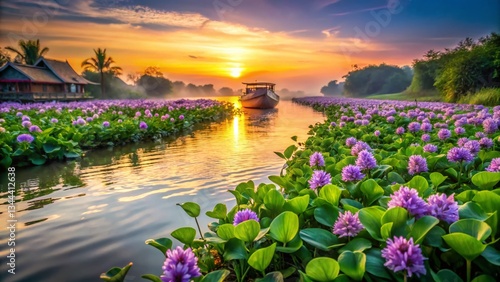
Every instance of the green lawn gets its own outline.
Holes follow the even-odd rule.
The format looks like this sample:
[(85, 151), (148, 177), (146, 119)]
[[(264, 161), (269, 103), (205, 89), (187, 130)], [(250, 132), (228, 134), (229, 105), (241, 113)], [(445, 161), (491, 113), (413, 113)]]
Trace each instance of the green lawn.
[(400, 100), (413, 101), (417, 98), (417, 101), (442, 101), (442, 99), (440, 95), (436, 93), (422, 93), (421, 95), (411, 94), (403, 92), (399, 92), (401, 93), (383, 94), (379, 94), (367, 96), (366, 98), (370, 99), (385, 100)]

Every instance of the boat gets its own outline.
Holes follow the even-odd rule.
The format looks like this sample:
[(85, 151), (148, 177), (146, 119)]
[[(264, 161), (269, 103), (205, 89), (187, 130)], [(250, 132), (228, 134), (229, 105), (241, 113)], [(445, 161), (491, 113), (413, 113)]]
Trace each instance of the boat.
[(267, 82), (257, 82), (253, 83), (244, 83), (246, 87), (240, 99), (242, 106), (246, 108), (263, 109), (271, 109), (276, 107), (279, 102), (279, 97), (274, 91), (275, 84)]

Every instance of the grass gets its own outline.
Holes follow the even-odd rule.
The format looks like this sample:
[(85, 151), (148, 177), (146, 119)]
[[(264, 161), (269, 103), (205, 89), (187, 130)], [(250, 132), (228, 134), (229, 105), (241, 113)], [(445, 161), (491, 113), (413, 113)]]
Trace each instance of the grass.
[(470, 95), (464, 96), (459, 99), (458, 103), (469, 104), (480, 104), (486, 106), (493, 106), (500, 105), (500, 88), (485, 88), (473, 95)]
[(404, 91), (399, 93), (383, 94), (379, 94), (367, 96), (366, 98), (370, 99), (385, 100), (395, 100), (410, 101), (414, 101), (415, 99), (418, 101), (430, 101), (435, 102), (442, 101), (442, 99), (438, 92), (429, 92), (413, 93)]

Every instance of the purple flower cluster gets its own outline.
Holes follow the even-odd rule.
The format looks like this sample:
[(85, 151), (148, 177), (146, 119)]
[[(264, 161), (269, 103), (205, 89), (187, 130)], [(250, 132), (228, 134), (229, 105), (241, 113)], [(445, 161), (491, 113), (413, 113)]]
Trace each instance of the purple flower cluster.
[(426, 202), (419, 196), (417, 190), (405, 186), (401, 186), (399, 190), (395, 191), (391, 196), (391, 200), (387, 203), (389, 208), (397, 207), (401, 207), (406, 209), (410, 214), (414, 216), (418, 219), (426, 214), (428, 209)]
[[(447, 154), (447, 159), (451, 162), (471, 162), (474, 158), (474, 157), (470, 150), (466, 148), (465, 147), (455, 147), (449, 150)], [(467, 145), (470, 141), (465, 144)]]
[(487, 134), (495, 133), (496, 132), (498, 128), (498, 124), (495, 119), (490, 118), (486, 118), (482, 123), (484, 131)]
[(421, 136), (421, 140), (424, 142), (429, 142), (431, 137), (430, 136), (429, 134), (424, 134)]
[(463, 147), (465, 144), (466, 143), (470, 140), (469, 139), (465, 137), (461, 137), (463, 138), (459, 138), (457, 142), (457, 144), (459, 147)]
[(139, 128), (142, 130), (146, 130), (148, 127), (149, 126), (145, 123), (147, 122), (141, 121), (139, 125)]
[(16, 139), (18, 143), (30, 143), (34, 141), (34, 137), (32, 135), (28, 134), (21, 134), (19, 135), (18, 135)]
[(376, 160), (372, 153), (366, 150), (362, 150), (362, 151), (358, 153), (357, 159), (356, 161), (356, 165), (362, 169), (360, 170), (369, 170), (375, 168), (377, 165)]
[(346, 139), (346, 146), (350, 148), (350, 147), (354, 146), (357, 142), (356, 138), (352, 137), (350, 137)]
[(481, 148), (489, 149), (490, 148), (493, 146), (493, 140), (487, 137), (484, 137), (479, 140), (479, 144)]
[(259, 222), (259, 219), (256, 213), (253, 211), (249, 209), (245, 209), (237, 212), (234, 217), (233, 224), (235, 226), (242, 222), (249, 220), (254, 220), (258, 222)]
[(462, 147), (468, 149), (473, 156), (477, 155), (481, 148), (481, 146), (479, 142), (475, 140), (470, 140), (466, 142), (465, 143)]
[(387, 240), (387, 246), (382, 250), (381, 255), (386, 261), (384, 265), (386, 267), (394, 272), (404, 271), (410, 278), (415, 274), (418, 276), (426, 274), (426, 269), (424, 265), (424, 258), (421, 250), (418, 244), (414, 244), (413, 238), (407, 239), (401, 236), (402, 237), (395, 237)]
[(431, 144), (426, 144), (423, 148), (424, 152), (433, 153), (437, 151), (438, 149), (439, 148), (435, 145)]
[(308, 181), (311, 189), (316, 190), (316, 189), (331, 183), (331, 175), (328, 173), (324, 171), (320, 170), (315, 170), (310, 180)]
[(107, 128), (108, 126), (109, 128), (110, 124), (108, 121), (104, 121), (102, 124), (102, 126)]
[(428, 170), (426, 158), (423, 157), (419, 155), (413, 155), (409, 157), (408, 169), (408, 173), (411, 175), (417, 174), (423, 172), (427, 172)]
[(458, 205), (454, 198), (454, 194), (447, 197), (446, 194), (435, 194), (430, 196), (427, 200), (428, 204), (428, 214), (429, 214), (437, 218), (450, 224), (454, 222), (458, 221), (459, 217), (458, 209)]
[(352, 145), (351, 151), (351, 155), (355, 156), (359, 156), (358, 155), (361, 151), (366, 150), (371, 151), (371, 147), (366, 143), (362, 141), (358, 141), (353, 147)]
[(486, 169), (486, 171), (493, 172), (500, 172), (500, 158), (495, 158), (491, 160), (490, 164)]
[(417, 122), (412, 122), (410, 123), (409, 123), (408, 127), (408, 131), (414, 133), (418, 132), (419, 130), (420, 132), (421, 124)]
[(198, 258), (194, 254), (190, 248), (183, 250), (179, 245), (176, 249), (172, 250), (167, 250), (166, 253), (167, 257), (162, 268), (163, 270), (163, 275), (161, 275), (161, 281), (166, 282), (189, 282), (193, 278), (201, 276), (200, 270), (197, 264)]
[(348, 165), (343, 168), (341, 173), (342, 179), (342, 181), (346, 182), (353, 181), (357, 181), (361, 180), (366, 176), (361, 172), (361, 168), (358, 166), (352, 165)]
[(422, 122), (421, 129), (422, 131), (427, 132), (431, 132), (432, 130), (432, 124), (428, 122), (424, 122), (423, 124)]
[(450, 130), (443, 128), (444, 129), (440, 129), (438, 133), (438, 138), (441, 140), (445, 140), (451, 137), (451, 133)]
[(319, 152), (314, 152), (310, 157), (309, 163), (311, 167), (318, 166), (325, 166), (325, 163), (323, 155)]
[(333, 234), (338, 235), (339, 238), (344, 237), (355, 237), (358, 233), (364, 229), (364, 227), (359, 220), (358, 213), (353, 214), (349, 211), (345, 211), (344, 213), (340, 213), (333, 227)]
[(405, 131), (403, 127), (398, 127), (396, 130), (396, 134), (401, 135), (402, 135), (406, 132)]

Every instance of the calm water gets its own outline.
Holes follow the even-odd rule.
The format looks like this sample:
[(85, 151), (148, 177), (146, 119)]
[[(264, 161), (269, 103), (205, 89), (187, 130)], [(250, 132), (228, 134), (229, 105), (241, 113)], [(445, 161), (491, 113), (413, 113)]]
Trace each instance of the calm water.
[[(16, 258), (16, 275), (7, 274), (6, 258), (8, 254), (5, 227), (0, 232), (0, 281), (30, 281), (78, 282), (99, 281), (99, 274), (114, 266), (123, 266), (133, 260), (134, 265), (129, 273), (127, 281), (143, 281), (140, 274), (151, 273), (160, 275), (164, 258), (159, 251), (143, 243), (150, 238), (169, 237), (170, 232), (182, 226), (195, 226), (194, 222), (175, 203), (190, 201), (198, 202), (202, 208), (201, 223), (206, 232), (206, 225), (213, 220), (204, 215), (205, 211), (211, 210), (218, 201), (225, 201), (230, 209), (233, 205), (232, 195), (226, 191), (245, 181), (252, 180), (257, 184), (264, 182), (269, 183), (268, 175), (278, 175), (285, 162), (272, 152), (284, 149), (295, 142), (289, 138), (297, 134), (299, 142), (307, 139), (308, 125), (325, 120), (322, 114), (288, 101), (281, 101), (275, 110), (244, 110), (244, 114), (222, 122), (206, 125), (185, 136), (160, 142), (146, 142), (115, 148), (97, 150), (90, 152), (79, 161), (56, 163), (40, 167), (17, 169), (16, 178), (18, 197), (21, 201), (17, 203)], [(5, 203), (0, 206), (0, 221), (4, 227), (7, 219)], [(6, 191), (6, 174), (1, 174), (0, 186), (2, 191)], [(226, 98), (237, 105), (237, 97)]]

